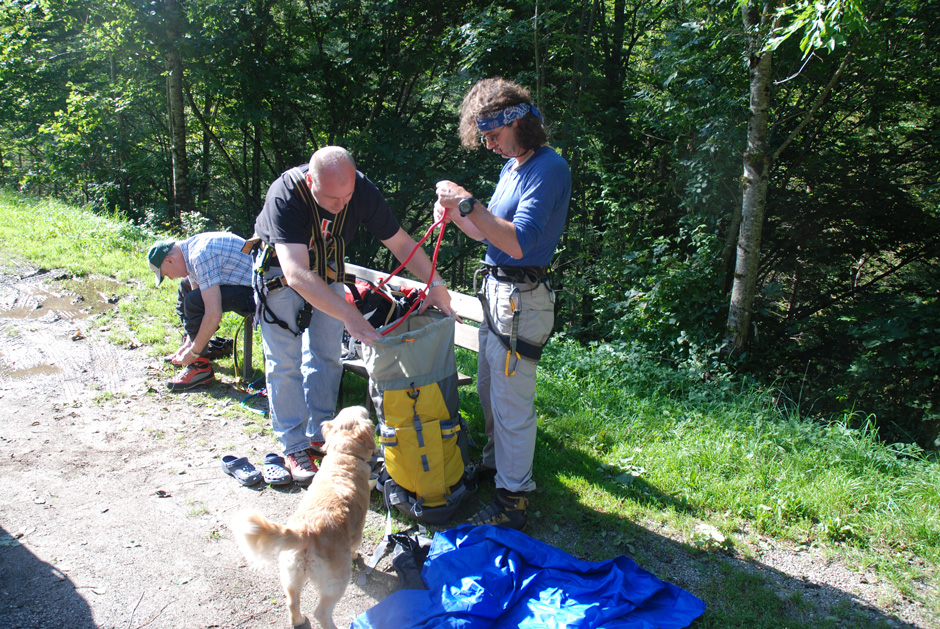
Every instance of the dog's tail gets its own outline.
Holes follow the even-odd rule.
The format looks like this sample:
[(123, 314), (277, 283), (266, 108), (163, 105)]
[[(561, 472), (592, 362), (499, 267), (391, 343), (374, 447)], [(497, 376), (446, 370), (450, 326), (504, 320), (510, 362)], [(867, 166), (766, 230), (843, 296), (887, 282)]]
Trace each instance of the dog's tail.
[(254, 564), (268, 564), (275, 563), (281, 551), (301, 549), (303, 545), (301, 537), (294, 531), (283, 525), (271, 522), (257, 511), (248, 510), (240, 512), (234, 516), (231, 526), (236, 542), (247, 559)]

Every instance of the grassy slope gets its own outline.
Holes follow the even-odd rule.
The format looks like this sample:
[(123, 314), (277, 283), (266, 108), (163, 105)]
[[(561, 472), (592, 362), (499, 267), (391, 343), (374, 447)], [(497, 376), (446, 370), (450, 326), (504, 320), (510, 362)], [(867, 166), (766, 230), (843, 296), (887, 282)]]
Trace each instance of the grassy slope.
[[(586, 349), (556, 337), (541, 365), (538, 403), (540, 431), (535, 474), (541, 490), (534, 498), (530, 534), (562, 544), (584, 558), (597, 560), (626, 553), (645, 563), (643, 542), (651, 529), (672, 542), (677, 556), (690, 557), (706, 577), (696, 590), (710, 605), (697, 627), (757, 627), (882, 626), (882, 622), (869, 623), (847, 608), (820, 617), (795, 594), (783, 601), (761, 577), (735, 567), (727, 557), (747, 558), (760, 538), (771, 538), (796, 547), (818, 546), (861, 569), (872, 570), (940, 616), (936, 589), (917, 585), (933, 582), (940, 553), (940, 465), (915, 448), (889, 447), (879, 442), (855, 417), (833, 418), (830, 424), (803, 420), (776, 408), (772, 393), (721, 381), (705, 383), (695, 376), (666, 369), (631, 348), (604, 346)], [(112, 277), (126, 284), (118, 316), (138, 341), (154, 346), (154, 353), (171, 350), (176, 342), (175, 285), (154, 290), (144, 255), (155, 236), (116, 218), (103, 218), (53, 201), (30, 199), (2, 191), (0, 195), (0, 249), (41, 267), (65, 269), (79, 281), (95, 273)], [(464, 391), (463, 408), (478, 444), (483, 443), (481, 415), (475, 394)], [(474, 355), (460, 353), (461, 371), (475, 372)]]
[[(603, 347), (587, 353), (573, 344), (556, 344), (544, 366), (541, 386), (544, 441), (579, 451), (582, 463), (575, 466), (570, 455), (556, 447), (542, 449), (542, 467), (558, 470), (558, 481), (594, 510), (641, 522), (668, 523), (666, 528), (695, 547), (709, 551), (734, 546), (748, 554), (747, 547), (765, 535), (798, 548), (818, 545), (861, 569), (871, 569), (910, 596), (916, 596), (914, 584), (933, 583), (940, 545), (940, 467), (916, 448), (885, 446), (867, 430), (847, 427), (857, 418), (835, 418), (828, 424), (800, 419), (776, 408), (771, 393), (737, 388), (729, 383), (701, 383), (688, 374), (678, 374), (624, 348)], [(938, 602), (935, 590), (922, 601), (937, 614)], [(782, 626), (775, 611), (765, 626)], [(715, 527), (720, 534), (701, 529), (702, 522)], [(577, 411), (565, 400), (580, 400)]]
[[(178, 320), (175, 313), (177, 282), (165, 282), (158, 288), (154, 288), (154, 277), (146, 261), (147, 250), (155, 240), (175, 236), (150, 233), (118, 217), (104, 217), (52, 200), (31, 198), (0, 190), (0, 248), (45, 269), (64, 269), (78, 282), (96, 274), (110, 277), (126, 284), (126, 292), (119, 299), (119, 314), (129, 327), (134, 339), (126, 339), (123, 327), (112, 329), (111, 340), (118, 343), (134, 340), (153, 346), (162, 354), (175, 350), (180, 341)], [(241, 321), (234, 315), (226, 315), (221, 327), (221, 335), (231, 337)]]

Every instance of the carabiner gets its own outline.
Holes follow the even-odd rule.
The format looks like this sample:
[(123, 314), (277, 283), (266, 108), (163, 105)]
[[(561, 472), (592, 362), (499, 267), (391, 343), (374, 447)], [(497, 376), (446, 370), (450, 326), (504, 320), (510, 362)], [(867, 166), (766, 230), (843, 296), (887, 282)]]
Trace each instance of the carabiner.
[(505, 375), (508, 377), (512, 377), (516, 371), (514, 367), (511, 373), (509, 370), (509, 362), (511, 357), (515, 354), (516, 362), (517, 364), (521, 357), (518, 351), (514, 352), (508, 349), (505, 364)]

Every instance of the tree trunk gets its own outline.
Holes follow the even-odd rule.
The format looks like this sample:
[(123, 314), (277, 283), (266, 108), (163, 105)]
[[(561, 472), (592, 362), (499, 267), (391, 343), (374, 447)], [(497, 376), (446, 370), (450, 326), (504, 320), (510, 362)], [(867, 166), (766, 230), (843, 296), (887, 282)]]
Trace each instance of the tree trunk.
[(181, 17), (177, 0), (167, 0), (167, 41), (168, 49), (166, 55), (168, 78), (167, 88), (168, 94), (169, 127), (170, 131), (172, 168), (172, 204), (176, 220), (180, 221), (183, 214), (190, 211), (186, 141), (185, 111), (182, 72), (182, 61), (179, 49)]
[(246, 219), (251, 223), (256, 215), (260, 212), (263, 201), (261, 187), (261, 156), (262, 152), (261, 137), (262, 132), (258, 123), (254, 123), (251, 128), (253, 132), (252, 147), (252, 167), (250, 179), (251, 198), (249, 200), (246, 210)]
[(766, 27), (774, 12), (773, 2), (762, 6), (750, 1), (744, 9), (744, 24), (748, 45), (750, 85), (750, 109), (747, 132), (747, 146), (743, 161), (744, 170), (742, 180), (743, 196), (741, 210), (741, 220), (737, 243), (737, 253), (727, 327), (731, 352), (743, 352), (750, 339), (751, 316), (756, 289), (761, 240), (769, 181), (769, 172), (772, 162), (767, 143), (772, 75), (772, 52), (763, 50)]
[[(115, 143), (115, 152), (116, 162), (113, 166), (119, 174), (119, 192), (120, 208), (122, 212), (127, 213), (130, 209), (130, 200), (128, 176), (127, 135), (125, 117), (123, 110), (117, 112), (117, 135)], [(110, 57), (110, 78), (112, 85), (116, 84), (118, 73), (117, 62), (113, 53)]]
[(740, 231), (742, 206), (739, 202), (735, 206), (725, 238), (725, 244), (722, 250), (721, 257), (721, 270), (725, 277), (723, 284), (723, 293), (728, 294), (732, 290), (734, 275), (734, 266), (736, 259), (736, 251), (737, 243)]
[[(203, 204), (207, 204), (210, 196), (211, 152), (211, 135), (203, 128), (202, 137), (202, 150), (200, 164), (200, 185), (199, 192), (200, 208)], [(203, 118), (207, 120), (211, 117), (213, 106), (213, 100), (210, 94), (206, 93)]]

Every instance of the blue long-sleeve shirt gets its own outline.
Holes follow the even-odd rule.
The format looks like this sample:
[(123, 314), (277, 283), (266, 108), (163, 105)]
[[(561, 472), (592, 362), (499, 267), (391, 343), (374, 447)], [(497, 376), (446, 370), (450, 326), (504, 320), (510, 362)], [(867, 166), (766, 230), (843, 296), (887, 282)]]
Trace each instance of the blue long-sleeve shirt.
[(485, 264), (500, 266), (545, 266), (549, 265), (565, 225), (571, 194), (571, 174), (567, 162), (550, 147), (542, 146), (518, 170), (514, 170), (515, 159), (511, 159), (503, 166), (498, 183), (490, 202), (489, 209), (495, 216), (512, 222), (516, 228), (516, 233), (523, 255), (521, 259), (514, 259), (485, 240), (488, 247), (484, 260)]

